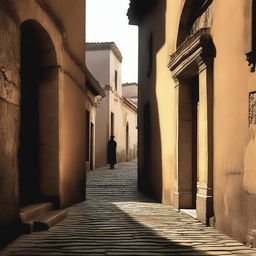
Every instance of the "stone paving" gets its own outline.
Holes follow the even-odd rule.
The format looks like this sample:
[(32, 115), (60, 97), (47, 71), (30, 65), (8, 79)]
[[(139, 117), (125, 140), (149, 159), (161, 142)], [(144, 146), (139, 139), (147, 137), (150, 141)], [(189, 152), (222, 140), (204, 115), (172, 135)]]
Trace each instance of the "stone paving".
[(146, 256), (159, 255), (173, 256), (222, 255), (256, 255), (256, 251), (247, 247), (210, 227), (205, 226), (193, 218), (175, 211), (172, 207), (159, 204), (139, 193), (136, 188), (136, 162), (122, 163), (114, 170), (103, 168), (88, 173), (87, 186), (87, 200), (68, 208), (68, 217), (50, 230), (21, 236), (4, 250), (0, 252), (1, 256), (13, 255), (26, 256), (51, 255), (58, 256), (62, 255), (77, 256), (87, 255), (92, 256), (131, 256), (142, 255)]

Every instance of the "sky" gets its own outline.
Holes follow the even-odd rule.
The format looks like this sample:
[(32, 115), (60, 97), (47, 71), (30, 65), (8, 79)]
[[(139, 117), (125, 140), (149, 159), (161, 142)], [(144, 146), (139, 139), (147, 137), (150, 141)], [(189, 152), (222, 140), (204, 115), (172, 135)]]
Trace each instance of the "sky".
[(122, 68), (122, 83), (131, 82), (137, 82), (138, 78), (138, 31), (137, 26), (133, 26), (128, 24), (128, 18), (126, 15), (129, 5), (129, 0), (86, 0), (86, 42), (110, 42), (114, 41), (121, 52), (123, 57)]

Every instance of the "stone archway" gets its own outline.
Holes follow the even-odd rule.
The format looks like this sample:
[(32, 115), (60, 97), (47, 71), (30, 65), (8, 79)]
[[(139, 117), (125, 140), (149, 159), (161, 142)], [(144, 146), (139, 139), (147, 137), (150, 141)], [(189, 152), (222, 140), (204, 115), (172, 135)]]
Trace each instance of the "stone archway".
[[(176, 45), (177, 49), (182, 43), (184, 43), (187, 38), (197, 30), (199, 30), (199, 27), (203, 25), (205, 27), (209, 27), (211, 23), (211, 15), (209, 11), (207, 11), (208, 7), (210, 6), (213, 1), (214, 0), (184, 0), (184, 3), (180, 17), (179, 29), (178, 32)], [(203, 19), (203, 22), (200, 21), (200, 19)]]
[(52, 41), (46, 30), (35, 20), (27, 20), (21, 24), (21, 60), (20, 65), (21, 87), (20, 128), (19, 161), (20, 185), (20, 201), (21, 205), (26, 205), (49, 200), (58, 204), (59, 192), (59, 113), (58, 109), (59, 101), (58, 74), (59, 70), (58, 68), (55, 49)]

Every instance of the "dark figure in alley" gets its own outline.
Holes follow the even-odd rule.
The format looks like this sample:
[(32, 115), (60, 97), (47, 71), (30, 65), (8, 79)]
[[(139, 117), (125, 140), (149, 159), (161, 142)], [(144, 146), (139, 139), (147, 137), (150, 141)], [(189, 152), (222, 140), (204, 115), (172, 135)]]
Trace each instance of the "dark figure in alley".
[(110, 139), (108, 143), (108, 159), (107, 163), (110, 165), (110, 169), (114, 169), (114, 164), (116, 164), (116, 148), (117, 144), (115, 140), (114, 141), (114, 136), (112, 135), (111, 134)]

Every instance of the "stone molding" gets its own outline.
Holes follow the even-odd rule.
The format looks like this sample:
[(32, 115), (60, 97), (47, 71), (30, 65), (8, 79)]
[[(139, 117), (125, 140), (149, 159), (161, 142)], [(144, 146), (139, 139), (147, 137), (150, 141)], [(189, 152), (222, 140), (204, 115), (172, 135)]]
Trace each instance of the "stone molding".
[(119, 60), (121, 63), (123, 58), (121, 53), (119, 49), (115, 43), (116, 42), (88, 42), (90, 43), (86, 43), (86, 51), (92, 51), (107, 50), (111, 50), (118, 60)]
[(124, 97), (122, 97), (122, 101), (121, 102), (136, 113), (137, 113), (137, 109), (138, 110), (136, 105), (128, 99)]
[(197, 32), (193, 35), (187, 38), (185, 42), (178, 48), (176, 52), (170, 55), (170, 61), (168, 67), (172, 73), (173, 78), (176, 79), (182, 78), (186, 78), (186, 74), (185, 70), (189, 68), (189, 72), (188, 77), (194, 74), (199, 73), (206, 68), (208, 64), (216, 55), (216, 51), (211, 37), (209, 28), (202, 28)]

